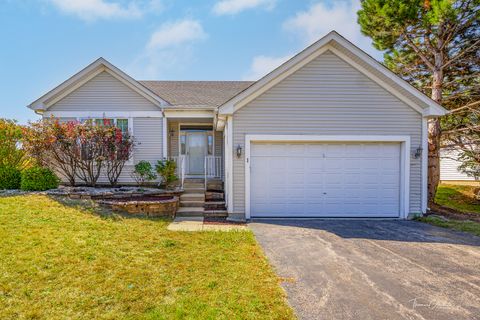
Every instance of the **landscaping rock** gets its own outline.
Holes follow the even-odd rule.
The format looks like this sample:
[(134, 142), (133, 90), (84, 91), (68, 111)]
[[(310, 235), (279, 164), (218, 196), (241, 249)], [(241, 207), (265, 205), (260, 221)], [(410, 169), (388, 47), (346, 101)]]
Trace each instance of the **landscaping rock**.
[(167, 217), (174, 218), (178, 207), (179, 197), (174, 196), (170, 197), (151, 197), (145, 196), (143, 197), (138, 197), (138, 201), (133, 197), (128, 201), (122, 200), (115, 198), (99, 201), (100, 204), (110, 206), (112, 210), (126, 212), (133, 215), (144, 214), (148, 215), (150, 217)]
[(146, 195), (152, 196), (161, 195), (171, 195), (178, 196), (184, 191), (179, 189), (173, 190), (166, 190), (154, 188), (123, 187), (110, 188), (80, 187), (60, 187), (60, 188), (47, 191), (47, 195), (60, 196), (66, 196), (72, 199), (90, 199), (97, 200), (107, 198), (116, 198), (120, 199), (124, 198), (139, 197)]
[(206, 191), (205, 194), (205, 200), (208, 201), (220, 201), (224, 200), (224, 193), (222, 192), (210, 191)]
[(0, 197), (17, 196), (29, 194), (45, 194), (45, 192), (43, 191), (24, 191), (19, 189), (5, 190), (1, 189), (3, 190), (0, 190)]

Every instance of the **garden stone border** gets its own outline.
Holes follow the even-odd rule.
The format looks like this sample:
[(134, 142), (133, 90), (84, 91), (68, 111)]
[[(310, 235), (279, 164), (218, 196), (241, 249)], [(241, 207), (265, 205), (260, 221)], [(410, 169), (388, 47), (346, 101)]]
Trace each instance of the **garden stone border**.
[(87, 187), (60, 187), (60, 188), (47, 191), (46, 194), (53, 196), (60, 196), (67, 197), (71, 199), (76, 199), (99, 200), (107, 198), (130, 198), (144, 196), (178, 196), (183, 193), (182, 189), (167, 190), (154, 188), (126, 187), (105, 188)]
[(154, 197), (150, 200), (145, 200), (145, 197), (136, 197), (143, 200), (135, 200), (135, 197), (131, 198), (127, 201), (118, 201), (118, 198), (112, 198), (98, 201), (99, 204), (109, 207), (114, 211), (126, 212), (133, 215), (143, 214), (152, 217), (163, 217), (174, 218), (179, 205), (179, 196), (168, 196), (170, 199), (155, 199)]

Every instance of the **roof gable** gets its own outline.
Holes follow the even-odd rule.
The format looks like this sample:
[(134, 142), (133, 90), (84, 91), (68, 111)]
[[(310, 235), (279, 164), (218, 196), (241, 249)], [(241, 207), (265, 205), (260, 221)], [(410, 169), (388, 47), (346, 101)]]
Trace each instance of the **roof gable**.
[(44, 95), (27, 106), (39, 113), (43, 112), (92, 79), (103, 72), (107, 72), (116, 79), (154, 104), (159, 107), (168, 105), (168, 103), (122, 71), (103, 58), (100, 58), (95, 61)]
[(254, 84), (220, 106), (219, 110), (219, 114), (232, 114), (304, 66), (328, 50), (332, 52), (393, 94), (408, 105), (420, 113), (425, 116), (440, 116), (448, 113), (444, 108), (409, 84), (384, 66), (334, 31), (333, 31), (316, 42), (259, 80)]

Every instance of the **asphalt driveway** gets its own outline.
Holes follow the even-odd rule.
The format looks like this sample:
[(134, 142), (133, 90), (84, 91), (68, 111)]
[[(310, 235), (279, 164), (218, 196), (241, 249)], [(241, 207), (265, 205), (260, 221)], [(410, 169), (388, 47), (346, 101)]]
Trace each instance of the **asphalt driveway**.
[(283, 280), (282, 285), (287, 291), (289, 302), (302, 319), (480, 319), (480, 238), (414, 221), (328, 220), (259, 220), (249, 224), (270, 261)]

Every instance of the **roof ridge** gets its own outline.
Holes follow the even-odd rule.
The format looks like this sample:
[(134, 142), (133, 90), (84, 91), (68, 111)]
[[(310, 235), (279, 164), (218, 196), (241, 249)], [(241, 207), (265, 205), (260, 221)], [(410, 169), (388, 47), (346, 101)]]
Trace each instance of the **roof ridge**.
[(257, 82), (254, 80), (250, 80), (252, 81), (246, 80), (136, 80), (139, 82), (227, 82), (225, 83), (231, 82), (235, 82), (250, 83)]

